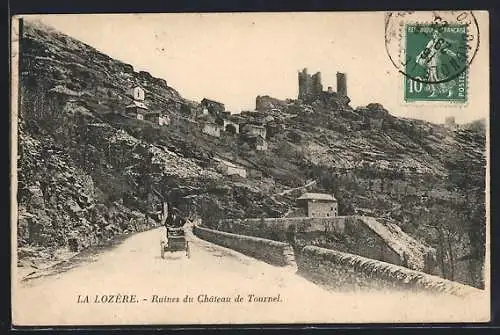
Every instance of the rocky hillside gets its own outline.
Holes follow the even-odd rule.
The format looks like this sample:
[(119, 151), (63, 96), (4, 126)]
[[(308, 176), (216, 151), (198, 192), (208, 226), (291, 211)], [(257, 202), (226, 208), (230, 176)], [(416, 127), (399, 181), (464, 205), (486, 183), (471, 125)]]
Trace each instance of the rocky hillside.
[[(256, 100), (256, 110), (231, 116), (242, 125), (246, 123), (262, 124), (267, 130), (268, 151), (256, 151), (247, 136), (222, 132), (220, 139), (201, 133), (198, 116), (200, 111), (199, 103), (185, 99), (164, 80), (142, 71), (136, 72), (132, 66), (106, 56), (90, 46), (44, 26), (25, 22), (21, 45), (21, 83), (22, 105), (19, 117), (19, 242), (22, 247), (58, 248), (76, 240), (84, 247), (126, 232), (144, 229), (160, 224), (161, 203), (167, 202), (178, 208), (187, 216), (199, 216), (208, 224), (222, 217), (277, 217), (296, 211), (294, 192), (283, 192), (315, 181), (316, 190), (336, 193), (341, 215), (360, 214), (376, 216), (397, 224), (405, 231), (435, 247), (441, 253), (443, 276), (458, 278), (458, 258), (480, 259), (484, 232), (481, 215), (484, 205), (474, 194), (480, 194), (484, 179), (484, 160), (485, 133), (481, 124), (454, 129), (422, 121), (396, 118), (377, 103), (353, 110), (347, 100), (323, 97), (307, 103), (290, 99), (284, 101), (261, 95)], [(166, 112), (172, 121), (168, 127), (122, 116), (124, 109), (131, 101), (125, 91), (133, 85), (140, 85), (146, 92), (146, 104), (150, 110)], [(215, 157), (231, 160), (248, 170), (247, 178), (230, 178), (222, 174), (215, 163)], [(463, 281), (477, 282), (477, 269), (466, 268)], [(446, 219), (432, 213), (445, 213)], [(475, 178), (462, 178), (470, 173)]]

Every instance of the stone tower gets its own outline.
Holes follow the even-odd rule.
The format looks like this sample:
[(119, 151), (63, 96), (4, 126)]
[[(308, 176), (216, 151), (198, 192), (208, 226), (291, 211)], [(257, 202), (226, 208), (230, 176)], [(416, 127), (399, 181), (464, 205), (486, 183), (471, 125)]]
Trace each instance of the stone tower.
[(312, 81), (311, 94), (315, 96), (317, 96), (321, 94), (323, 90), (323, 87), (321, 81), (321, 73), (319, 72), (315, 73), (317, 74), (312, 75)]
[(300, 72), (298, 74), (299, 92), (298, 97), (299, 99), (303, 99), (307, 97), (311, 92), (310, 93), (311, 81), (311, 77), (308, 73), (306, 68), (305, 68)]
[(346, 75), (345, 73), (337, 72), (336, 76), (337, 78), (337, 94), (344, 96), (347, 96), (347, 88)]
[(307, 69), (308, 68), (304, 68), (303, 70), (298, 73), (299, 92), (298, 97), (300, 99), (309, 99), (316, 96), (320, 95), (323, 89), (321, 81), (321, 74), (322, 73), (318, 72), (313, 75), (308, 74)]

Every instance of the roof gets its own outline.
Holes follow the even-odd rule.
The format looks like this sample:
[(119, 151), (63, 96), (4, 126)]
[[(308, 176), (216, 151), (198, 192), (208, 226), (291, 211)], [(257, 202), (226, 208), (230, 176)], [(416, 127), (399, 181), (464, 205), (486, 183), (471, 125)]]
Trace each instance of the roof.
[(245, 128), (248, 127), (261, 129), (265, 129), (265, 127), (260, 125), (252, 124), (247, 124), (246, 123)]
[(201, 101), (203, 104), (203, 102), (214, 103), (220, 105), (224, 105), (223, 103), (213, 100), (207, 98), (203, 98)]
[(330, 194), (320, 193), (305, 193), (296, 200), (311, 200), (330, 201), (337, 201), (334, 196)]
[(261, 135), (257, 135), (256, 137), (256, 141), (264, 142), (264, 143), (266, 142), (265, 137), (264, 139)]
[(261, 134), (255, 135), (256, 134), (252, 134), (247, 136), (248, 140), (254, 142), (259, 141), (266, 142), (266, 140)]
[(150, 112), (145, 115), (147, 116), (161, 116), (161, 112), (159, 111), (150, 111)]
[(229, 115), (225, 118), (223, 118), (223, 121), (227, 123), (238, 124), (236, 125), (240, 124), (237, 122), (241, 121), (241, 119), (236, 117), (231, 117), (233, 116)]
[(148, 110), (148, 107), (143, 103), (138, 101), (134, 101), (129, 105), (125, 107), (128, 108), (139, 108), (143, 109)]

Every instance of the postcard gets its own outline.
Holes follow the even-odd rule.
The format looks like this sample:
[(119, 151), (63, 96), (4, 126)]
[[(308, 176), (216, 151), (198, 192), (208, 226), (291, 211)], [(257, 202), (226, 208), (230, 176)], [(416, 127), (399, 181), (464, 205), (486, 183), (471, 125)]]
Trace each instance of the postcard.
[(20, 15), (13, 17), (11, 38), (12, 140), (12, 317), (14, 326), (313, 324), (361, 323), (430, 323), (485, 322), (490, 321), (489, 151), (489, 17), (487, 11), (461, 11), (97, 14)]

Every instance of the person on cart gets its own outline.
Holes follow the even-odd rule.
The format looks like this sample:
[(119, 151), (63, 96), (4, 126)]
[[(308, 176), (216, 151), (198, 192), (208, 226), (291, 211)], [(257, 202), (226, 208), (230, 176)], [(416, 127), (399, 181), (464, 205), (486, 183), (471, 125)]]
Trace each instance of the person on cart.
[(165, 223), (167, 238), (168, 238), (169, 231), (170, 232), (175, 233), (175, 232), (179, 233), (184, 224), (182, 217), (179, 212), (176, 208), (174, 208), (170, 211), (169, 209), (168, 214)]
[(186, 239), (184, 232), (184, 225), (186, 221), (180, 213), (178, 209), (172, 208), (172, 210), (169, 209), (168, 212), (167, 217), (164, 224), (166, 229), (166, 241), (161, 241), (161, 256), (163, 259), (165, 251), (178, 251), (185, 250), (188, 258), (190, 257), (188, 241)]
[(165, 228), (173, 227), (174, 225), (175, 215), (174, 217), (173, 210), (169, 210), (164, 224), (165, 226)]

